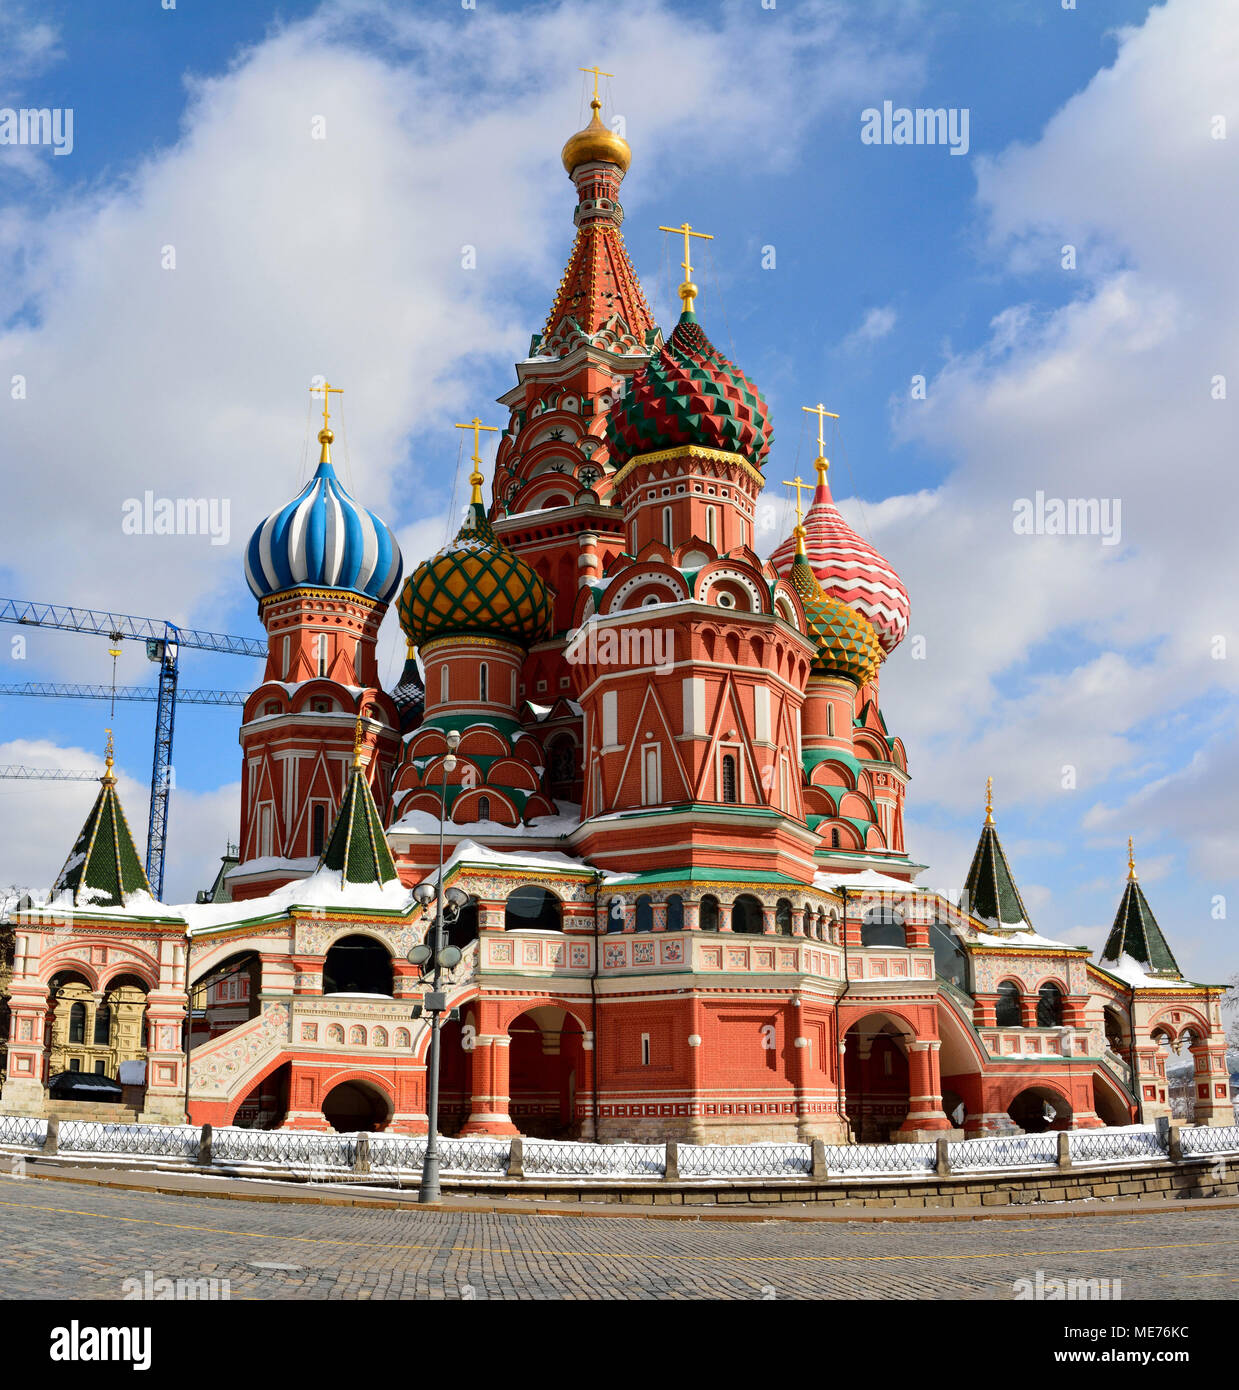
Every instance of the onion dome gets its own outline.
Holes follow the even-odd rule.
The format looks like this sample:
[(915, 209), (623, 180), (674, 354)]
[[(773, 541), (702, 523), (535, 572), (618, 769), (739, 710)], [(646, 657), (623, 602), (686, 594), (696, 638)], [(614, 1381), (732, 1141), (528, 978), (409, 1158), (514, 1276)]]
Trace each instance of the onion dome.
[(332, 430), (325, 428), (317, 435), (322, 446), (319, 464), (312, 479), (292, 501), (271, 515), (255, 530), (246, 551), (245, 568), (249, 588), (259, 600), (278, 592), (302, 586), (349, 590), (387, 604), (399, 586), (402, 570), (402, 557), (393, 531), (376, 515), (359, 505), (342, 486), (331, 464)]
[(818, 646), (811, 666), (815, 673), (844, 676), (860, 686), (872, 680), (885, 655), (872, 625), (863, 614), (823, 590), (808, 562), (803, 549), (803, 526), (796, 527), (797, 554), (789, 578), (800, 597), (807, 621), (809, 635)]
[(461, 635), (490, 636), (528, 646), (551, 634), (553, 619), (552, 594), (535, 570), (500, 541), (487, 517), (481, 491), (482, 474), (471, 474), (473, 493), (466, 519), (454, 540), (421, 565), (407, 578), (398, 605), (399, 622), (410, 643), (419, 647), (436, 638)]
[(616, 165), (623, 172), (627, 171), (631, 158), (631, 148), (625, 140), (607, 128), (602, 122), (599, 115), (601, 104), (596, 98), (591, 103), (592, 115), (589, 124), (583, 129), (569, 138), (562, 149), (561, 158), (566, 171), (570, 176), (574, 169), (584, 164), (601, 161)]
[[(808, 564), (826, 592), (865, 615), (876, 632), (884, 652), (889, 655), (907, 634), (911, 607), (905, 586), (889, 562), (848, 524), (835, 504), (826, 480), (827, 459), (819, 456), (816, 462), (819, 478), (812, 505), (804, 519)], [(794, 566), (796, 551), (795, 538), (788, 538), (771, 554), (771, 561), (779, 572), (789, 576)]]
[[(720, 354), (709, 341), (692, 310), (690, 297), (675, 329), (660, 351), (632, 378), (627, 392), (611, 409), (605, 429), (610, 458), (620, 467), (635, 456), (689, 444), (738, 454), (759, 469), (769, 451), (772, 434), (766, 401), (744, 373)], [(696, 294), (695, 285), (681, 289)]]

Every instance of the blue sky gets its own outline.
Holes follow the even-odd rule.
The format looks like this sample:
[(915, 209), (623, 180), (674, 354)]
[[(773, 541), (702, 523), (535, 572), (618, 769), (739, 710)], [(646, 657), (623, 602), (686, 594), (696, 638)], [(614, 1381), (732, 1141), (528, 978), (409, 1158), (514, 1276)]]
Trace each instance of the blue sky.
[[(458, 455), (451, 420), (489, 411), (543, 319), (571, 242), (572, 195), (557, 150), (586, 114), (578, 63), (608, 67), (607, 112), (623, 115), (634, 154), (623, 192), (631, 257), (665, 326), (675, 279), (657, 223), (687, 220), (716, 235), (698, 276), (704, 325), (766, 393), (775, 418), (772, 482), (809, 467), (813, 452), (801, 405), (822, 399), (843, 417), (831, 447), (835, 493), (906, 578), (925, 659), (897, 652), (882, 677), (886, 718), (910, 745), (910, 846), (945, 887), (959, 882), (976, 840), (985, 774), (995, 775), (1000, 829), (1039, 929), (1098, 945), (1122, 890), (1126, 834), (1135, 833), (1149, 895), (1187, 971), (1212, 980), (1237, 968), (1231, 926), (1215, 905), (1236, 889), (1231, 770), (1236, 769), (1234, 663), (1201, 653), (1233, 620), (1233, 489), (1216, 488), (1235, 430), (1207, 387), (1239, 342), (1221, 234), (1234, 210), (1234, 143), (1208, 139), (1209, 118), (1230, 109), (1234, 52), (1221, 2), (928, 4), (629, 5), (596, 28), (594, 7), (387, 3), (126, 5), (0, 0), (0, 103), (73, 107), (74, 154), (0, 150), (0, 379), (25, 371), (31, 399), (0, 403), (0, 444), (22, 474), (14, 507), (22, 530), (0, 563), (4, 594), (158, 614), (247, 635), (259, 630), (239, 556), (252, 525), (295, 491), (305, 473), (309, 375), (323, 371), (346, 386), (347, 478), (400, 531), (408, 568), (442, 540)], [(173, 897), (205, 885), (234, 818), (239, 756), (232, 714), (181, 707), (170, 840)], [(48, 878), (71, 841), (89, 790), (0, 783), (0, 823), (20, 828), (0, 881)], [(101, 745), (105, 707), (5, 699), (2, 759), (79, 766)], [(231, 542), (121, 536), (119, 503), (149, 486), (161, 495), (229, 497)], [(1123, 542), (1011, 535), (1011, 503), (1036, 492), (1122, 499)], [(968, 109), (970, 152), (861, 144), (861, 110), (884, 102)], [(104, 640), (29, 633), (25, 660), (7, 660), (6, 680), (109, 678)], [(153, 710), (129, 705), (114, 719), (133, 820), (142, 822)], [(186, 653), (182, 683), (236, 688), (255, 678), (250, 662)], [(769, 548), (791, 525), (782, 488), (770, 488)], [(127, 647), (120, 679), (147, 682), (153, 669)], [(394, 678), (402, 652), (389, 619), (384, 670)], [(478, 246), (480, 274), (459, 273), (459, 245)], [(317, 113), (331, 132), (320, 151), (303, 134)], [(160, 275), (162, 244), (178, 246), (178, 270)], [(1061, 268), (1063, 244), (1078, 246), (1078, 269)], [(916, 373), (930, 384), (925, 403), (909, 397)]]

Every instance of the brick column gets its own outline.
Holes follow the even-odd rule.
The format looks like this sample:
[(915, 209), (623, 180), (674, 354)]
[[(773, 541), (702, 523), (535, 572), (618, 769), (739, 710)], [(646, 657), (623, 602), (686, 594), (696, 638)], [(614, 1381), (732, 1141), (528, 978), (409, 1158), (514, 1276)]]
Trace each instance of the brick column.
[(509, 1055), (510, 1037), (505, 1034), (477, 1035), (470, 1059), (471, 1089), (471, 1112), (461, 1134), (482, 1134), (513, 1135), (518, 1132), (511, 1120), (509, 1112)]
[(41, 985), (13, 986), (10, 1001), (9, 1043), (6, 1081), (0, 1095), (0, 1104), (6, 1114), (43, 1116), (46, 1097), (44, 1078), (46, 1059), (44, 1037), (48, 1010), (46, 989)]
[(1037, 1013), (1038, 998), (1036, 994), (1025, 993), (1020, 996), (1020, 1002), (1022, 1025), (1027, 1028), (1034, 1028), (1038, 1026)]
[(929, 1131), (949, 1130), (952, 1126), (942, 1109), (938, 1055), (941, 1043), (935, 1041), (914, 1041), (909, 1044), (909, 1106), (907, 1116), (897, 1132), (904, 1135)]

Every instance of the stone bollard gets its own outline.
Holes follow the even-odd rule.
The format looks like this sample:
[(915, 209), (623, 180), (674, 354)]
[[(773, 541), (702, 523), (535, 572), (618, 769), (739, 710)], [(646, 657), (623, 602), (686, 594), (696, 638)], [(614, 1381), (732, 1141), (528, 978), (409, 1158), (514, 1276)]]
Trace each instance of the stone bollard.
[(365, 1174), (370, 1172), (370, 1136), (366, 1133), (362, 1133), (357, 1136), (353, 1166), (353, 1173)]
[(1070, 1149), (1070, 1131), (1063, 1130), (1058, 1132), (1057, 1139), (1057, 1165), (1060, 1170), (1073, 1168)]
[(525, 1175), (523, 1162), (524, 1152), (524, 1140), (522, 1136), (515, 1136), (511, 1141), (509, 1163), (507, 1173), (509, 1179), (523, 1179)]
[(812, 1144), (812, 1163), (811, 1176), (814, 1181), (825, 1182), (828, 1176), (825, 1141), (821, 1139), (813, 1139)]
[(951, 1170), (949, 1151), (949, 1139), (939, 1137), (936, 1141), (936, 1172), (938, 1176), (950, 1176)]
[(213, 1161), (213, 1127), (209, 1124), (203, 1124), (201, 1131), (196, 1162), (203, 1166), (210, 1166)]
[(678, 1181), (680, 1176), (679, 1168), (678, 1141), (668, 1140), (665, 1144), (665, 1162), (664, 1181)]
[(1167, 1127), (1166, 1136), (1168, 1155), (1171, 1161), (1178, 1162), (1183, 1161), (1182, 1140), (1182, 1126), (1172, 1123)]
[(47, 1123), (47, 1132), (43, 1147), (43, 1156), (55, 1156), (58, 1152), (60, 1120), (56, 1117), (51, 1117)]

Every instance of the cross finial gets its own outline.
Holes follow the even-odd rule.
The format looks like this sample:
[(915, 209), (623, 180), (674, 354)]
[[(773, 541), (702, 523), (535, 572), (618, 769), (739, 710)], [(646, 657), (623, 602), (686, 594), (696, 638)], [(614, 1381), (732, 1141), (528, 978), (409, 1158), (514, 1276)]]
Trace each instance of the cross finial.
[(320, 463), (331, 463), (330, 445), (335, 437), (329, 427), (329, 403), (330, 393), (343, 394), (343, 388), (333, 388), (325, 378), (322, 386), (310, 386), (311, 394), (323, 393), (323, 425), (318, 435), (321, 446)]
[(593, 67), (583, 67), (578, 70), (593, 75), (593, 97), (591, 103), (592, 108), (596, 111), (600, 109), (599, 88), (599, 77), (613, 77), (614, 74), (602, 71), (597, 65)]
[(1129, 871), (1128, 876), (1129, 880), (1134, 881), (1137, 879), (1134, 858), (1134, 842), (1132, 837), (1128, 837), (1128, 842), (1129, 862), (1128, 867)]
[(994, 825), (993, 816), (992, 788), (993, 780), (992, 776), (988, 776), (986, 786), (986, 814), (985, 825)]
[(792, 480), (784, 480), (783, 485), (796, 488), (796, 500), (795, 504), (798, 529), (803, 525), (803, 512), (801, 494), (803, 490), (808, 490), (810, 485), (803, 482), (799, 474)]
[(112, 728), (105, 729), (107, 736), (105, 751), (105, 773), (101, 780), (105, 786), (114, 785), (116, 779), (113, 774), (114, 758), (114, 745)]
[(805, 412), (816, 415), (818, 419), (818, 433), (817, 437), (818, 453), (815, 464), (820, 480), (824, 482), (826, 473), (829, 466), (829, 460), (825, 457), (824, 422), (825, 418), (839, 419), (838, 413), (828, 411), (821, 402), (815, 407), (801, 407)]
[(690, 238), (695, 237), (705, 240), (714, 240), (713, 235), (694, 231), (686, 221), (678, 227), (659, 226), (659, 230), (667, 233), (683, 235), (684, 241), (684, 258), (681, 263), (685, 278), (679, 289), (679, 294), (686, 313), (692, 311), (692, 302), (698, 291), (697, 286), (692, 281), (691, 248)]
[(455, 427), (459, 429), (472, 429), (474, 437), (474, 449), (471, 459), (474, 466), (469, 479), (472, 489), (471, 504), (483, 504), (481, 486), (484, 479), (481, 471), (482, 463), (480, 456), (480, 433), (484, 431), (491, 432), (500, 432), (498, 427), (486, 426), (481, 423), (480, 417), (474, 417), (471, 422), (464, 424), (457, 423)]

